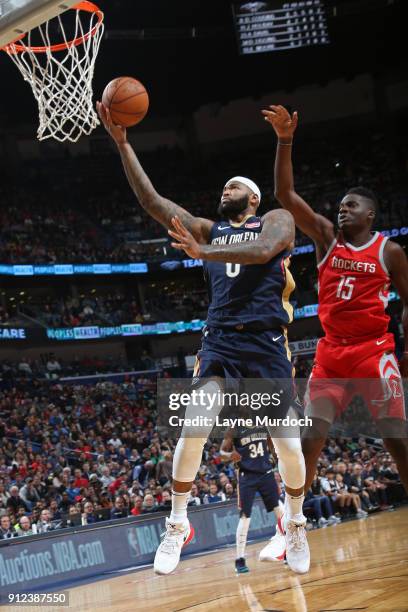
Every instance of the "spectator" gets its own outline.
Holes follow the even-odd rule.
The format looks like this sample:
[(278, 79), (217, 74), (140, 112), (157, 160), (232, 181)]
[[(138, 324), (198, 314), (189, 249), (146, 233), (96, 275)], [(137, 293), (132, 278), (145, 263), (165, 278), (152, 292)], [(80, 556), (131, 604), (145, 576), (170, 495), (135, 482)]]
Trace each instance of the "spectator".
[(28, 509), (31, 510), (34, 504), (40, 500), (40, 494), (34, 486), (32, 478), (27, 478), (24, 485), (21, 489), (19, 494)]
[(48, 508), (41, 510), (40, 520), (37, 523), (37, 533), (41, 534), (42, 533), (46, 533), (49, 531), (53, 530), (55, 528), (51, 520), (51, 514)]
[(146, 493), (144, 497), (142, 507), (142, 514), (150, 513), (152, 512), (156, 512), (158, 509), (154, 496), (150, 493)]
[(27, 512), (29, 509), (28, 505), (24, 501), (19, 494), (19, 490), (18, 486), (12, 486), (10, 489), (10, 495), (6, 503), (6, 507), (15, 514), (16, 514), (19, 507), (23, 506)]
[(34, 534), (33, 530), (32, 530), (30, 517), (26, 516), (21, 516), (18, 523), (16, 529), (18, 536), (29, 536)]
[(188, 505), (191, 506), (196, 506), (201, 505), (201, 500), (198, 493), (198, 489), (197, 484), (193, 483), (188, 501)]
[(160, 511), (167, 511), (171, 510), (172, 502), (171, 494), (168, 490), (164, 490), (161, 495), (161, 502), (157, 509)]
[(332, 502), (329, 496), (325, 495), (321, 481), (316, 473), (310, 489), (305, 496), (305, 501), (303, 507), (305, 509), (311, 508), (314, 512), (314, 516), (320, 527), (324, 527), (330, 524), (341, 522), (341, 519), (335, 517)]
[(172, 475), (173, 459), (172, 454), (169, 450), (163, 453), (163, 458), (158, 462), (156, 472), (156, 478), (161, 485), (163, 486), (168, 483), (172, 482)]
[(217, 485), (218, 484), (211, 484), (209, 488), (209, 493), (204, 496), (204, 500), (203, 503), (206, 504), (213, 503), (222, 502), (226, 501), (226, 497), (224, 493), (220, 491)]
[(0, 517), (0, 539), (7, 539), (15, 537), (19, 536), (17, 532), (11, 524), (10, 516), (6, 515), (4, 515)]
[(350, 482), (350, 486), (349, 488), (350, 492), (358, 495), (361, 501), (361, 505), (363, 509), (367, 510), (371, 510), (372, 506), (369, 495), (364, 485), (364, 481), (362, 475), (362, 466), (356, 462), (353, 467), (353, 471)]
[(131, 513), (133, 516), (137, 516), (141, 514), (142, 512), (143, 498), (139, 495), (134, 495), (132, 499), (132, 504)]
[(46, 367), (46, 368), (49, 378), (54, 379), (58, 378), (59, 374), (61, 370), (61, 365), (53, 354), (47, 362)]
[(128, 516), (128, 511), (125, 505), (125, 504), (124, 500), (122, 496), (116, 496), (114, 506), (111, 510), (111, 519), (124, 518)]
[(227, 482), (224, 487), (225, 497), (226, 495), (226, 500), (229, 501), (237, 498), (237, 494), (232, 484), (233, 483)]
[(74, 474), (73, 488), (79, 489), (83, 487), (87, 488), (89, 484), (89, 480), (83, 476), (81, 469), (77, 468), (79, 469), (75, 469)]
[(84, 507), (84, 511), (82, 514), (82, 524), (92, 524), (96, 522), (97, 522), (97, 520), (94, 513), (94, 507), (92, 503), (90, 502), (85, 502)]
[(122, 446), (122, 442), (118, 436), (116, 432), (115, 432), (112, 437), (107, 443), (113, 446), (115, 450)]
[(72, 527), (78, 525), (78, 520), (81, 516), (81, 511), (75, 506), (73, 505), (69, 507), (68, 513), (68, 517), (66, 521), (66, 527)]

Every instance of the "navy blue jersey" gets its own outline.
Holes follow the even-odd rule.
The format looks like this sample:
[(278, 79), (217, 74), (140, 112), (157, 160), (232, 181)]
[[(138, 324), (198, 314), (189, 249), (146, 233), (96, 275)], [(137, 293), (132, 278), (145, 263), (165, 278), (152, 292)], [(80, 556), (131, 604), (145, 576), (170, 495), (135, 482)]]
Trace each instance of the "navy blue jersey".
[[(242, 325), (255, 330), (272, 329), (279, 329), (293, 320), (293, 308), (289, 302), (289, 297), (296, 285), (288, 268), (290, 260), (290, 252), (286, 249), (265, 264), (247, 265), (204, 261), (204, 269), (210, 300), (207, 321), (208, 327), (235, 327)], [(257, 240), (263, 227), (261, 217), (251, 216), (238, 225), (225, 222), (214, 223), (210, 235), (209, 244), (231, 244), (243, 241)]]
[(270, 452), (267, 441), (268, 437), (267, 429), (261, 428), (238, 429), (237, 436), (233, 440), (235, 450), (241, 455), (241, 459), (238, 465), (240, 471), (245, 472), (250, 472), (260, 474), (264, 474), (272, 469), (272, 465), (270, 461)]

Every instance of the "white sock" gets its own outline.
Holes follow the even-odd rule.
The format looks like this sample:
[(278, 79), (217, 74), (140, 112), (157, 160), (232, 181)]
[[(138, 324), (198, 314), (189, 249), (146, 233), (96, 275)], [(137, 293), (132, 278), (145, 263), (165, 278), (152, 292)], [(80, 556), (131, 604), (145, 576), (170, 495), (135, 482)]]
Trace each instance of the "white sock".
[(236, 558), (238, 559), (244, 557), (250, 521), (251, 519), (247, 517), (241, 517), (238, 524), (236, 534)]
[(187, 501), (190, 494), (190, 491), (183, 493), (172, 491), (172, 508), (169, 520), (175, 523), (182, 523), (186, 522), (187, 518)]
[(285, 495), (285, 516), (286, 520), (292, 520), (299, 523), (304, 523), (305, 519), (302, 508), (304, 500), (304, 494), (297, 496), (293, 496), (287, 493)]

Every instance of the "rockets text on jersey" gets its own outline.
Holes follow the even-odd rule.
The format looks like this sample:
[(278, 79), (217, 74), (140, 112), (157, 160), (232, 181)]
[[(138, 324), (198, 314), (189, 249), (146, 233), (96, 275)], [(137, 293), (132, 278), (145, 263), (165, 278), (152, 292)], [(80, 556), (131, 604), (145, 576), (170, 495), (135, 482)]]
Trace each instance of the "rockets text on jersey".
[(376, 231), (365, 245), (356, 247), (338, 238), (333, 242), (324, 258), (318, 266), (319, 286), (319, 317), (323, 328), (328, 339), (340, 341), (344, 339), (357, 341), (373, 337), (380, 337), (387, 332), (389, 317), (385, 312), (388, 302), (390, 279), (384, 260), (384, 249), (387, 239)]

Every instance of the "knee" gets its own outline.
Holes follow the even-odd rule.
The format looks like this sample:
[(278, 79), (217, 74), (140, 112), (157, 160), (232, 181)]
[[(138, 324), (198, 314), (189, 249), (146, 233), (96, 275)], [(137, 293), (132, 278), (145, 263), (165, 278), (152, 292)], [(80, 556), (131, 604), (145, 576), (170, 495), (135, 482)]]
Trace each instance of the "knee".
[(281, 438), (277, 444), (275, 440), (275, 445), (276, 451), (278, 458), (281, 462), (290, 462), (303, 461), (302, 447), (301, 444), (300, 439), (294, 438)]

